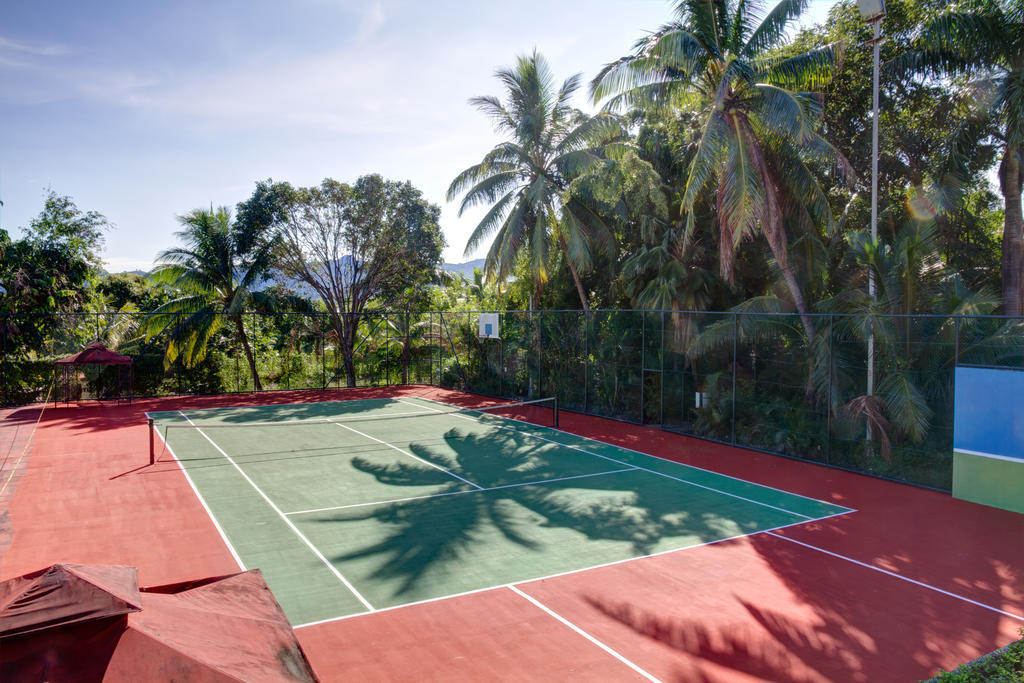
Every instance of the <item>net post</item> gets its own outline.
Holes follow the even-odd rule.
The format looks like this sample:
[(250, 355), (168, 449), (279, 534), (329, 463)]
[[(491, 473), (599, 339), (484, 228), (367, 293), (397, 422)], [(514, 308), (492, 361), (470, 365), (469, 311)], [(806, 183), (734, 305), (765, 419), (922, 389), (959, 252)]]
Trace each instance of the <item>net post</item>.
[(553, 411), (554, 425), (556, 428), (559, 427), (559, 416), (558, 399), (556, 395), (553, 399)]
[(149, 437), (149, 465), (155, 464), (155, 429), (154, 420), (151, 418), (147, 418)]

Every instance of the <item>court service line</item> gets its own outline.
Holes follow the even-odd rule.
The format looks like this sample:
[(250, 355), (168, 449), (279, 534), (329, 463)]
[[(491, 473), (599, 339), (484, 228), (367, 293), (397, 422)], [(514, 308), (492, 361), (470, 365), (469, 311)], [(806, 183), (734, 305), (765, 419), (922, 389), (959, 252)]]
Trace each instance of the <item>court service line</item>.
[[(808, 520), (818, 519), (818, 518), (779, 507), (766, 503), (677, 477), (639, 466), (633, 465), (639, 470), (695, 487), (707, 490), (744, 501)], [(576, 446), (560, 442), (505, 425), (496, 424), (491, 426), (501, 429), (516, 432), (535, 439), (558, 445), (619, 464), (629, 466), (629, 463), (597, 453), (592, 452)], [(486, 425), (486, 422), (456, 413), (446, 413), (458, 418), (467, 420)], [(606, 444), (613, 447), (618, 447), (613, 444)], [(687, 467), (687, 465), (680, 463), (675, 463)], [(657, 457), (646, 454), (650, 457)]]
[(635, 466), (626, 468), (601, 472), (522, 482), (483, 488), (476, 490), (466, 490), (423, 495), (387, 500), (335, 506), (284, 513), (290, 516), (352, 508), (387, 504), (473, 493), (477, 493), (533, 485), (592, 477), (636, 470)]
[(196, 496), (206, 512), (238, 566), (241, 570), (245, 571), (246, 567), (244, 563), (210, 508), (206, 501), (193, 481), (184, 465), (159, 431), (155, 430), (165, 447), (181, 470)]
[(781, 535), (766, 530), (766, 535), (805, 547), (858, 565), (939, 593), (1024, 622), (1024, 616), (1008, 612), (995, 607), (937, 587), (899, 574), (865, 562)]
[[(521, 586), (531, 583), (641, 560), (718, 544), (760, 534), (784, 529), (809, 523), (806, 519), (748, 533), (744, 533), (687, 546), (672, 548), (647, 554), (615, 560), (579, 568), (509, 582), (400, 604), (376, 609), (374, 614), (461, 597), (508, 587), (515, 585)], [(305, 623), (294, 626), (295, 629), (368, 616), (367, 612), (359, 612)], [(815, 522), (846, 515), (852, 512), (849, 510), (809, 520)]]
[(393, 449), (422, 463), (439, 470), (476, 488), (483, 491), (483, 487), (455, 473), (436, 464), (419, 457), (412, 453), (392, 444), (369, 435), (355, 429), (345, 424), (338, 422), (333, 422), (338, 426)]
[(545, 605), (538, 600), (527, 594), (515, 586), (511, 584), (508, 589), (520, 596), (606, 652), (648, 680), (657, 683), (661, 681), (615, 650)]
[[(708, 473), (717, 476), (766, 489), (773, 490), (791, 496), (820, 503), (834, 507), (842, 508), (851, 512), (857, 512), (858, 510), (831, 502), (745, 479), (694, 465), (680, 462), (617, 444), (613, 444), (553, 427), (543, 427), (536, 425), (541, 428), (577, 438), (600, 445), (611, 446), (626, 451), (668, 462), (672, 462), (687, 468)], [(425, 401), (451, 407), (461, 407), (456, 405), (420, 396), (416, 395), (410, 397)], [(478, 408), (463, 408), (464, 410), (478, 412), (487, 408), (487, 406), (482, 406)], [(394, 400), (413, 406), (421, 407), (418, 405), (398, 398)], [(506, 420), (512, 419), (499, 416), (493, 416)], [(449, 412), (435, 409), (434, 412)], [(742, 446), (734, 446), (738, 448), (745, 448)]]
[[(241, 475), (290, 528), (299, 538), (321, 561), (353, 594), (368, 610), (375, 611), (375, 609), (361, 594), (298, 528), (226, 452), (200, 428), (196, 427), (196, 431), (204, 437), (219, 452), (230, 462)], [(178, 411), (190, 424), (194, 424), (184, 412)]]

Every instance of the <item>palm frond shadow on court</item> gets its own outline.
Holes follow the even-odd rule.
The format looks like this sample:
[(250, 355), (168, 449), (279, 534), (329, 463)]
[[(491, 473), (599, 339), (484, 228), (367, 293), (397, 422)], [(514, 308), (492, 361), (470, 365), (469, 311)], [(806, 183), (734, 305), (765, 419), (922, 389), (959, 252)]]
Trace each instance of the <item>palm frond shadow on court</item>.
[[(488, 525), (498, 530), (504, 538), (528, 550), (540, 553), (560, 551), (543, 543), (541, 529), (559, 527), (575, 530), (589, 539), (630, 542), (632, 555), (646, 555), (665, 536), (694, 535), (705, 539), (722, 537), (721, 517), (688, 513), (685, 496), (653, 495), (653, 491), (633, 487), (617, 473), (607, 476), (596, 473), (620, 467), (596, 459), (595, 476), (553, 481), (574, 474), (558, 461), (567, 453), (562, 447), (536, 448), (536, 442), (525, 435), (510, 433), (467, 434), (453, 428), (444, 435), (445, 453), (422, 444), (411, 444), (409, 450), (421, 459), (489, 490), (481, 492), (431, 465), (414, 461), (384, 464), (360, 457), (353, 459), (353, 466), (392, 486), (442, 485), (434, 496), (345, 510), (317, 521), (323, 524), (342, 524), (372, 519), (389, 527), (387, 535), (359, 549), (332, 558), (340, 562), (379, 557), (378, 579), (399, 581), (396, 596), (412, 590), (427, 571), (452, 567), (478, 543), (488, 542), (482, 538)], [(545, 482), (519, 486), (524, 482)]]
[[(719, 609), (732, 611), (733, 623), (709, 625), (701, 612), (707, 605), (689, 607), (691, 601), (682, 595), (671, 610), (664, 605), (635, 604), (596, 593), (580, 596), (595, 612), (645, 638), (685, 655), (671, 681), (719, 681), (722, 667), (743, 676), (766, 680), (818, 681), (823, 680), (874, 680), (879, 671), (887, 671), (891, 680), (916, 680), (914, 661), (935, 661), (935, 643), (966, 642), (992, 642), (998, 639), (1000, 615), (993, 613), (984, 630), (969, 627), (955, 619), (949, 619), (949, 601), (945, 596), (928, 590), (909, 591), (887, 580), (891, 595), (865, 600), (865, 587), (855, 581), (863, 570), (855, 566), (817, 561), (811, 566), (807, 554), (796, 548), (785, 548), (769, 536), (757, 535), (743, 539), (802, 610), (771, 605), (771, 600), (721, 592)], [(878, 625), (880, 603), (890, 610), (883, 626)], [(709, 551), (728, 553), (725, 543)], [(716, 590), (711, 579), (703, 597)]]

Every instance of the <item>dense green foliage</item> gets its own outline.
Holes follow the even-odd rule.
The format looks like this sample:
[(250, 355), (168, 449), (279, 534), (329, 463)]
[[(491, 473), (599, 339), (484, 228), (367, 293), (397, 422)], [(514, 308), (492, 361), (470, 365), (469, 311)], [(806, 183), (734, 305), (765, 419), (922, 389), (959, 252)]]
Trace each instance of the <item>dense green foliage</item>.
[(165, 250), (158, 255), (156, 267), (150, 276), (153, 282), (173, 286), (180, 295), (157, 308), (145, 319), (144, 330), (148, 340), (166, 334), (165, 362), (168, 366), (181, 356), (186, 367), (193, 367), (206, 357), (210, 343), (226, 322), (232, 324), (245, 353), (255, 388), (262, 389), (254, 358), (242, 317), (254, 298), (253, 288), (268, 274), (278, 241), (276, 235), (258, 226), (232, 224), (229, 209), (222, 207), (216, 210), (196, 209), (178, 219), (184, 229), (177, 234), (185, 245)]
[(497, 70), (496, 76), (506, 88), (506, 103), (492, 96), (475, 97), (469, 101), (494, 121), (496, 130), (507, 138), (479, 162), (456, 176), (448, 190), (449, 201), (464, 193), (459, 212), (479, 204), (492, 205), (467, 241), (466, 252), (471, 254), (494, 232), (484, 269), (492, 277), (505, 282), (519, 259), (527, 261), (536, 296), (547, 281), (551, 245), (556, 245), (571, 273), (582, 308), (589, 308), (589, 300), (580, 280), (580, 273), (593, 267), (595, 252), (610, 253), (613, 243), (610, 231), (603, 218), (579, 187), (570, 193), (569, 184), (602, 164), (602, 152), (623, 133), (616, 118), (605, 114), (589, 117), (569, 105), (569, 101), (580, 85), (580, 73), (568, 78), (558, 87), (545, 59), (536, 52), (519, 58), (514, 66)]
[[(950, 672), (940, 671), (935, 680), (941, 683), (1014, 683), (1024, 681), (1024, 639), (1013, 643), (999, 651), (976, 662), (963, 665)], [(1024, 637), (1024, 629), (1020, 633)]]
[(332, 343), (342, 358), (348, 386), (356, 386), (355, 352), (364, 311), (373, 303), (383, 308), (416, 308), (427, 302), (426, 288), (437, 280), (436, 272), (445, 243), (438, 221), (441, 210), (423, 199), (421, 192), (409, 183), (387, 180), (378, 175), (363, 176), (350, 185), (326, 178), (319, 186), (303, 188), (269, 180), (259, 183), (250, 199), (239, 205), (240, 224), (273, 231), (280, 241), (275, 254), (276, 272), (304, 286), (317, 297), (327, 315), (333, 335)]

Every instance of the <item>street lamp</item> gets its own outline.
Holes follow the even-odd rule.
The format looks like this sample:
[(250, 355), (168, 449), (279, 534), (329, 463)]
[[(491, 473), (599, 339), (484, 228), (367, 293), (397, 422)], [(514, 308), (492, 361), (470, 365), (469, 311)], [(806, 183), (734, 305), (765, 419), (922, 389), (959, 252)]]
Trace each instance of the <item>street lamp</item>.
[[(869, 41), (873, 48), (872, 121), (872, 161), (871, 218), (871, 235), (873, 243), (877, 241), (878, 150), (879, 126), (879, 66), (882, 22), (886, 14), (884, 0), (858, 0), (858, 6), (862, 19), (872, 26), (873, 38)], [(874, 375), (874, 344), (873, 321), (869, 319), (867, 395), (873, 395)], [(869, 266), (868, 276), (869, 294), (873, 302), (876, 298), (874, 270)], [(869, 422), (867, 428), (867, 435), (870, 440), (872, 430)]]

